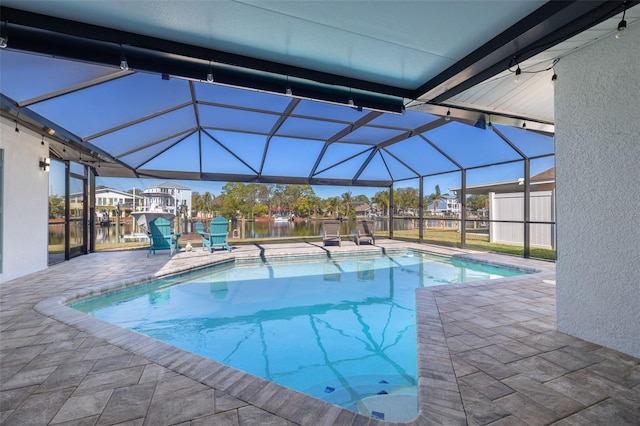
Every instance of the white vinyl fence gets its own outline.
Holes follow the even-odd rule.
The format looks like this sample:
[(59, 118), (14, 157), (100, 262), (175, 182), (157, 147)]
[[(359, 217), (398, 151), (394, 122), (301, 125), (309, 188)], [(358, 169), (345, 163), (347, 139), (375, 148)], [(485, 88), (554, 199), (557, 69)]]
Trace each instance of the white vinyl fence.
[[(489, 193), (489, 220), (494, 221), (524, 221), (524, 192), (516, 193)], [(530, 193), (530, 222), (555, 222), (555, 191), (537, 191)], [(524, 227), (522, 223), (512, 223), (490, 222), (490, 242), (507, 244), (524, 245)], [(548, 224), (530, 224), (530, 246), (549, 249), (555, 249), (555, 226)]]

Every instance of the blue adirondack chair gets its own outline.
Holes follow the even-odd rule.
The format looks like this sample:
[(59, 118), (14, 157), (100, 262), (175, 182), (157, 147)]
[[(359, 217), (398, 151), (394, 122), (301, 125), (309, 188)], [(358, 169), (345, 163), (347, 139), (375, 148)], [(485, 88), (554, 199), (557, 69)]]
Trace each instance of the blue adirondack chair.
[(195, 222), (194, 227), (195, 225), (195, 230), (200, 236), (202, 240), (202, 247), (203, 251), (208, 249), (211, 253), (211, 244), (210, 240), (209, 233), (205, 232), (203, 224), (200, 222)]
[(156, 250), (169, 250), (171, 257), (177, 250), (178, 244), (178, 240), (181, 234), (172, 234), (172, 224), (169, 220), (159, 217), (152, 220), (148, 224), (150, 245), (147, 256), (148, 258), (153, 251), (154, 255)]
[(229, 232), (228, 231), (228, 220), (224, 217), (220, 216), (210, 221), (209, 236), (209, 248), (210, 252), (213, 252), (214, 248), (219, 247), (226, 249), (227, 251), (231, 251), (231, 248), (228, 243)]

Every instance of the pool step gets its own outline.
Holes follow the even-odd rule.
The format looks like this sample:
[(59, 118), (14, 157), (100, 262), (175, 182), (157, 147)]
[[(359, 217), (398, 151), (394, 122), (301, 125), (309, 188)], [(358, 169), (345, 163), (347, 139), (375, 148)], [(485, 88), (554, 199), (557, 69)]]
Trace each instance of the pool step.
[(304, 392), (327, 402), (344, 407), (356, 412), (375, 418), (396, 421), (401, 417), (411, 419), (417, 415), (417, 386), (408, 386), (406, 377), (400, 376), (378, 375), (362, 375), (346, 377), (342, 380), (333, 380), (317, 384), (308, 389)]

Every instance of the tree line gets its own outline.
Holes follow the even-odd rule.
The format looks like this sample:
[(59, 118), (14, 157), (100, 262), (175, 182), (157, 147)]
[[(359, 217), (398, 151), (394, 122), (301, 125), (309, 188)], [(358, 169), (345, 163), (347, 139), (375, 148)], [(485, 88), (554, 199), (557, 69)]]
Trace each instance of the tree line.
[[(323, 199), (317, 196), (310, 185), (260, 184), (227, 183), (222, 189), (221, 195), (216, 196), (209, 192), (202, 193), (192, 192), (192, 210), (200, 215), (211, 216), (218, 214), (227, 217), (235, 217), (238, 213), (247, 218), (284, 214), (293, 214), (299, 217), (332, 216), (351, 217), (355, 216), (354, 204), (368, 204), (383, 217), (389, 214), (390, 202), (389, 190), (378, 191), (371, 199), (363, 194), (353, 196), (351, 190), (340, 195)], [(418, 209), (419, 195), (417, 188), (408, 187), (394, 189), (394, 214), (412, 209)], [(65, 210), (64, 196), (49, 196), (49, 218), (63, 217)], [(475, 211), (488, 208), (488, 196), (480, 194), (467, 197), (467, 210)], [(441, 198), (440, 189), (437, 184), (434, 192), (424, 197), (425, 207), (433, 201)], [(136, 194), (140, 195), (142, 191), (136, 188)], [(132, 193), (133, 189), (126, 192)]]
[(331, 216), (342, 216), (349, 217), (355, 215), (354, 203), (372, 203), (366, 195), (353, 196), (349, 190), (340, 196), (323, 199), (317, 196), (311, 185), (259, 184), (227, 183), (223, 187), (220, 195), (216, 196), (209, 192), (202, 193), (192, 192), (192, 210), (201, 216), (205, 216), (217, 214), (227, 217), (234, 217), (241, 215), (246, 218), (253, 218), (262, 216), (285, 215), (294, 215), (300, 217)]
[[(378, 191), (371, 199), (364, 194), (354, 195), (349, 191), (337, 196), (322, 199), (316, 195), (311, 185), (285, 184), (228, 183), (223, 186), (221, 193), (217, 196), (209, 192), (202, 193), (192, 192), (192, 209), (197, 215), (208, 217), (218, 214), (229, 218), (241, 215), (246, 218), (253, 218), (262, 216), (285, 215), (292, 214), (299, 217), (355, 217), (355, 205), (367, 204), (384, 217), (389, 214), (390, 204), (390, 195), (389, 190)], [(412, 209), (417, 210), (419, 202), (419, 193), (416, 188), (408, 187), (394, 189), (394, 214)], [(477, 209), (486, 206), (486, 194), (467, 198), (468, 208)], [(424, 205), (441, 198), (440, 189), (437, 184), (434, 192), (424, 197)]]

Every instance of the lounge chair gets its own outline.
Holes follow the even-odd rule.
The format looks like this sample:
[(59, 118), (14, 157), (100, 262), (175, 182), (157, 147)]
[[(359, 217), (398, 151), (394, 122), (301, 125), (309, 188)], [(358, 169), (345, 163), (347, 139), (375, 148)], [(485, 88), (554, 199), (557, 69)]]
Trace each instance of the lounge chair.
[(170, 250), (170, 257), (178, 250), (178, 240), (181, 234), (173, 234), (172, 224), (169, 220), (159, 217), (148, 222), (148, 231), (150, 244), (147, 256), (148, 257), (157, 250)]
[(200, 236), (202, 240), (202, 249), (211, 251), (211, 246), (209, 234), (204, 231), (204, 227), (202, 223), (200, 222), (196, 222), (194, 223), (196, 234), (197, 232)]
[(356, 220), (356, 230), (353, 235), (354, 235), (354, 242), (358, 245), (360, 245), (361, 241), (367, 241), (371, 244), (375, 245), (374, 226), (373, 221), (361, 220)]
[(337, 242), (339, 247), (341, 244), (340, 232), (340, 228), (341, 222), (338, 220), (325, 220), (323, 223), (323, 230), (322, 234), (323, 240), (323, 246), (326, 246), (326, 242)]
[(231, 248), (228, 243), (229, 231), (228, 232), (229, 221), (224, 217), (220, 216), (210, 221), (209, 234), (209, 243), (208, 247), (210, 252), (213, 252), (214, 248), (219, 247), (226, 249), (227, 251), (231, 251)]

